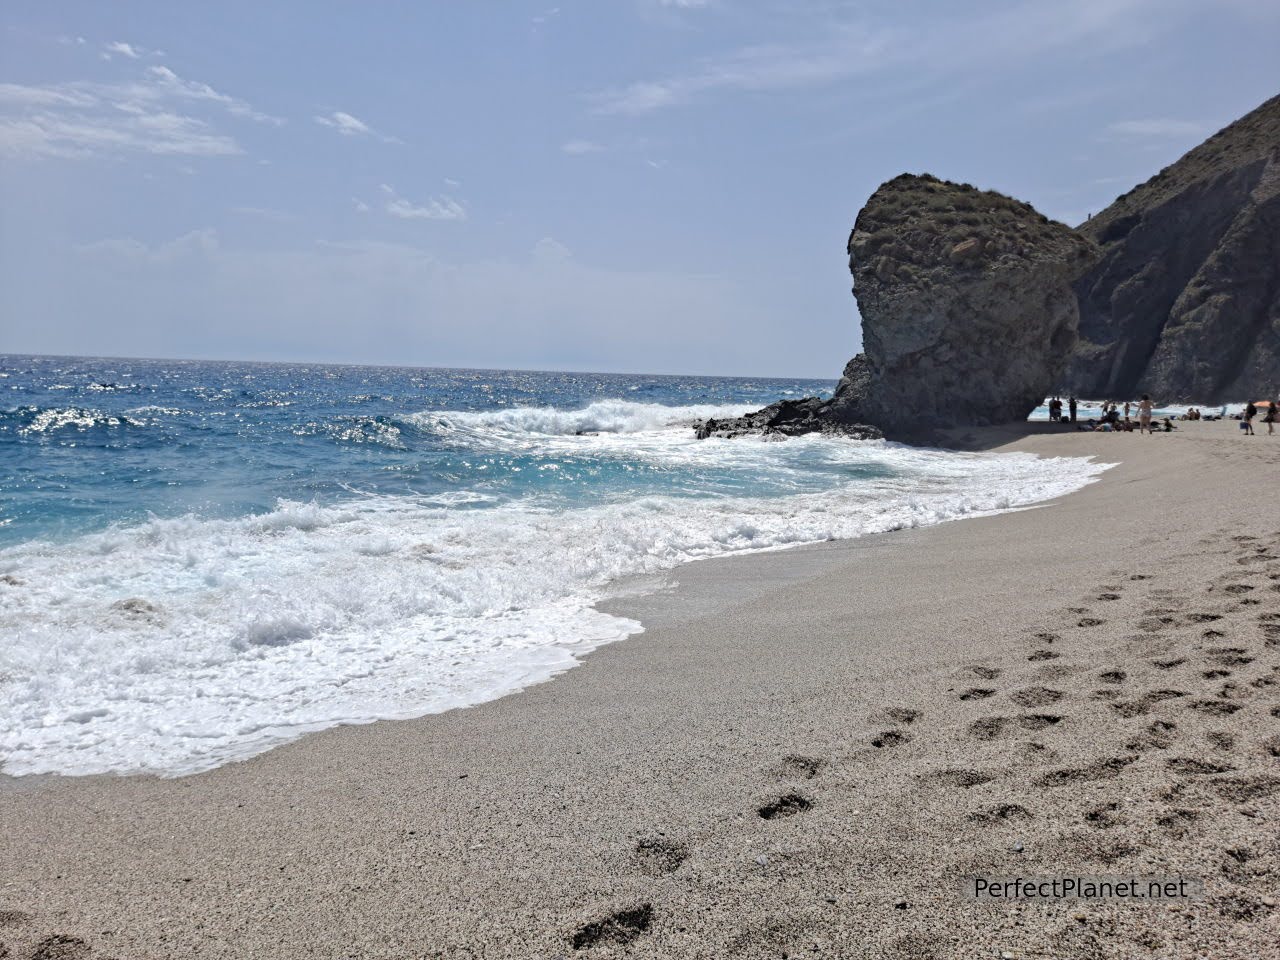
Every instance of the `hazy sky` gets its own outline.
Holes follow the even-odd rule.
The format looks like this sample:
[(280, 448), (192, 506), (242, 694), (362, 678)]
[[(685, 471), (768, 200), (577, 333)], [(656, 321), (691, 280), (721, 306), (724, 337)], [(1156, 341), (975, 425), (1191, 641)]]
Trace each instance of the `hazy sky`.
[(834, 377), (861, 342), (843, 247), (857, 210), (878, 184), (902, 171), (925, 172), (1007, 192), (1066, 222), (1077, 222), (1280, 89), (1280, 4), (1274, 0), (1003, 0), (981, 3), (870, 0), (560, 0), (558, 5), (501, 0), (417, 2), (5, 2), (0, 26), (0, 351)]

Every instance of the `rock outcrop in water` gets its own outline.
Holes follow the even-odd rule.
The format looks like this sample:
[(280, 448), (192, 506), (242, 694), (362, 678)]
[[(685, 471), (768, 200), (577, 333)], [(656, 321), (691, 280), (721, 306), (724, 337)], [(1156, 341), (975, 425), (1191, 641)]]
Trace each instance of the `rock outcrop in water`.
[(1078, 283), (1081, 343), (1061, 386), (1084, 396), (1127, 398), (1146, 391), (1161, 400), (1212, 403), (1272, 396), (1280, 385), (1280, 97), (1275, 97), (1218, 133), (1077, 229), (1102, 245), (1103, 257)]
[(848, 245), (855, 294), (862, 316), (864, 352), (850, 361), (831, 400), (786, 401), (742, 418), (699, 425), (699, 436), (731, 436), (746, 433), (800, 433), (818, 430), (855, 436), (917, 436), (945, 427), (1024, 420), (1060, 376), (1076, 342), (1077, 306), (1071, 283), (1096, 260), (1097, 248), (1090, 241), (1012, 198), (927, 176), (902, 175), (880, 186), (859, 214)]

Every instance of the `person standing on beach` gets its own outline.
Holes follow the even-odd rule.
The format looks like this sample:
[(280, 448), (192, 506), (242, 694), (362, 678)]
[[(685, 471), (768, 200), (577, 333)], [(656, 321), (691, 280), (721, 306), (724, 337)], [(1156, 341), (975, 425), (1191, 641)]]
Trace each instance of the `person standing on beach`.
[(1273, 398), (1264, 417), (1264, 421), (1268, 427), (1268, 435), (1273, 435), (1275, 422), (1280, 414), (1277, 409), (1279, 400)]
[(1257, 408), (1253, 401), (1249, 401), (1244, 410), (1242, 423), (1243, 422), (1245, 426), (1245, 435), (1254, 435), (1252, 422), (1257, 412)]
[(1070, 396), (1068, 401), (1070, 422), (1075, 423), (1077, 420), (1077, 401), (1074, 396)]
[(1130, 418), (1131, 408), (1131, 403), (1128, 401), (1126, 401), (1124, 407), (1124, 419), (1127, 420)]
[[(1151, 435), (1152, 405), (1149, 395), (1144, 394), (1138, 406), (1139, 416), (1139, 433), (1145, 432)], [(1126, 403), (1126, 413), (1129, 405), (1130, 404)]]

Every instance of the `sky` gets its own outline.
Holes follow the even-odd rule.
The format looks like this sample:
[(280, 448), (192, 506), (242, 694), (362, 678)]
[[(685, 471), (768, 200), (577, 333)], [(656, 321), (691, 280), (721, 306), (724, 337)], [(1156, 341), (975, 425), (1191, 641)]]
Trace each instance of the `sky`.
[(902, 172), (924, 172), (1010, 194), (1065, 222), (1075, 224), (1280, 90), (1280, 4), (1272, 0), (990, 0), (558, 0), (429, 0), (370, 4), (293, 0), (188, 3), (6, 0), (0, 19), (0, 352), (834, 378), (861, 342), (844, 245), (859, 208), (880, 183)]

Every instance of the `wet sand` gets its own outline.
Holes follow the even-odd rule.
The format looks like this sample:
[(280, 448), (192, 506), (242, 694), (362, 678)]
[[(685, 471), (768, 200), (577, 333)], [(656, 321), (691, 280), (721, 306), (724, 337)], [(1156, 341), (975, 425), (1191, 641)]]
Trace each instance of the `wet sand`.
[[(0, 782), (0, 941), (14, 958), (802, 957), (1280, 957), (1280, 511), (1274, 506), (1280, 437), (1246, 438), (1222, 422), (1186, 424), (1173, 436), (1046, 433), (1044, 425), (973, 435), (973, 445), (1118, 462), (1098, 483), (1045, 507), (857, 540), (697, 563), (675, 570), (655, 593), (618, 597), (608, 608), (644, 621), (646, 633), (593, 652), (581, 666), (550, 682), (480, 707), (412, 720), (334, 729), (209, 773), (183, 778), (27, 778)], [(1204, 881), (1204, 899), (1176, 902), (971, 902), (960, 890), (973, 874), (1191, 877)]]

